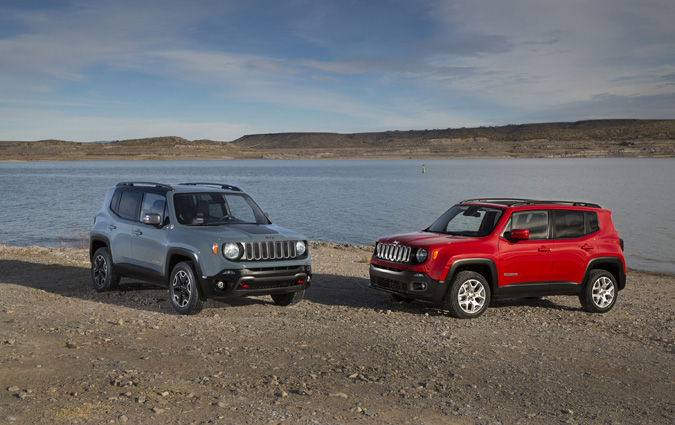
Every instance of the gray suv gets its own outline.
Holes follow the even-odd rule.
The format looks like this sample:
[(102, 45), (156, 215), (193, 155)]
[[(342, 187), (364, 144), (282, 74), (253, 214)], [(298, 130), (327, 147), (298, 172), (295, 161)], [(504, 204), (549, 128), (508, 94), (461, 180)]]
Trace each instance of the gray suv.
[(271, 295), (275, 304), (285, 306), (294, 305), (301, 301), (311, 281), (311, 262), (307, 239), (299, 233), (272, 225), (267, 216), (250, 197), (237, 187), (225, 184), (203, 183), (184, 183), (173, 185), (143, 182), (122, 182), (107, 191), (102, 211), (96, 216), (90, 238), (91, 277), (94, 289), (100, 292), (116, 288), (123, 276), (168, 286), (173, 307), (179, 314), (197, 314), (207, 298), (220, 299), (251, 295)]

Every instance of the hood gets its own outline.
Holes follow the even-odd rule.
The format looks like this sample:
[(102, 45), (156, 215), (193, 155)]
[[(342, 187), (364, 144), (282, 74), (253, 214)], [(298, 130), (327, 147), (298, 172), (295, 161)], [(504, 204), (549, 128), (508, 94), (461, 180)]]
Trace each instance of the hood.
[(308, 238), (297, 232), (270, 224), (268, 225), (244, 224), (230, 224), (219, 226), (195, 226), (190, 228), (190, 231), (200, 233), (211, 238), (217, 237), (226, 241), (239, 242), (257, 241), (266, 240), (270, 241), (295, 240), (305, 240)]
[(441, 244), (446, 245), (450, 243), (461, 243), (472, 242), (476, 240), (476, 237), (460, 236), (447, 235), (445, 234), (419, 231), (410, 233), (400, 234), (381, 238), (377, 241), (379, 242), (392, 244), (396, 242), (401, 245), (405, 246), (424, 247), (428, 247)]

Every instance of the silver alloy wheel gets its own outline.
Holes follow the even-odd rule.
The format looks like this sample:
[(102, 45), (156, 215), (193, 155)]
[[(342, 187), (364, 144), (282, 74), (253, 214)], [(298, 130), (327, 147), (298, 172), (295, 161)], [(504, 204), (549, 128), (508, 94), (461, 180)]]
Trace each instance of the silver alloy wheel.
[(611, 279), (602, 275), (600, 278), (596, 280), (593, 284), (592, 291), (592, 297), (594, 304), (600, 308), (605, 308), (611, 305), (614, 299), (615, 293), (614, 285)]
[(173, 300), (176, 305), (180, 307), (185, 307), (189, 302), (191, 298), (192, 294), (192, 288), (190, 278), (187, 273), (183, 270), (179, 270), (175, 275), (172, 283), (173, 287)]
[(93, 271), (94, 282), (97, 287), (102, 287), (105, 283), (108, 271), (108, 266), (105, 258), (102, 254), (95, 257)]
[(460, 308), (466, 313), (473, 314), (481, 310), (484, 306), (486, 299), (486, 294), (484, 286), (479, 280), (473, 279), (469, 279), (463, 282), (458, 292), (458, 303)]

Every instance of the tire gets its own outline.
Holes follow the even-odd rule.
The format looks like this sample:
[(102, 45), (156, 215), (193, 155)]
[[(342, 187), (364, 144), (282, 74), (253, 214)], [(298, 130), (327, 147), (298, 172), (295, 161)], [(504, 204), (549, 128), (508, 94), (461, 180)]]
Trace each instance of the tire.
[(169, 287), (170, 297), (173, 307), (179, 314), (188, 315), (193, 315), (199, 313), (202, 309), (206, 299), (197, 281), (194, 270), (194, 265), (190, 262), (180, 262), (172, 270)]
[(615, 278), (612, 274), (605, 270), (599, 269), (591, 271), (588, 280), (579, 297), (583, 309), (592, 313), (606, 313), (613, 307), (616, 301), (618, 293), (618, 286)]
[(91, 261), (91, 275), (93, 288), (98, 292), (102, 292), (115, 289), (119, 286), (120, 278), (113, 270), (113, 266), (109, 252), (107, 248), (102, 247), (97, 249), (94, 254)]
[(444, 306), (449, 312), (451, 316), (462, 319), (469, 319), (478, 317), (483, 314), (489, 305), (491, 293), (489, 285), (486, 280), (481, 274), (471, 271), (463, 271), (456, 274), (452, 280), (444, 301)]
[(302, 290), (291, 293), (283, 294), (270, 294), (275, 304), (281, 306), (292, 306), (298, 304), (304, 298), (305, 290)]
[(390, 296), (393, 302), (402, 303), (410, 303), (414, 301), (414, 299), (412, 298), (405, 297), (397, 294), (391, 293), (390, 292)]

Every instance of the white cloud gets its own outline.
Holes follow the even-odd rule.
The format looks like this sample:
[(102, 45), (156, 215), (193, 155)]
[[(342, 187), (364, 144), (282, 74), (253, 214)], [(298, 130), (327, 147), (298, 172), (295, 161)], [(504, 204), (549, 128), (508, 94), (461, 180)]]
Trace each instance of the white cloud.
[[(595, 96), (612, 95), (617, 102), (624, 98), (675, 92), (672, 82), (672, 65), (675, 59), (675, 3), (657, 0), (634, 2), (629, 0), (581, 1), (560, 2), (535, 0), (515, 1), (488, 0), (479, 2), (442, 2), (440, 8), (443, 25), (447, 30), (435, 44), (440, 46), (432, 56), (434, 63), (449, 66), (464, 66), (477, 70), (474, 74), (446, 82), (448, 91), (455, 89), (516, 109), (537, 111), (543, 108), (556, 108), (566, 104), (592, 100)], [(449, 40), (451, 48), (443, 49), (443, 40)], [(458, 46), (458, 40), (468, 42), (466, 46)]]

